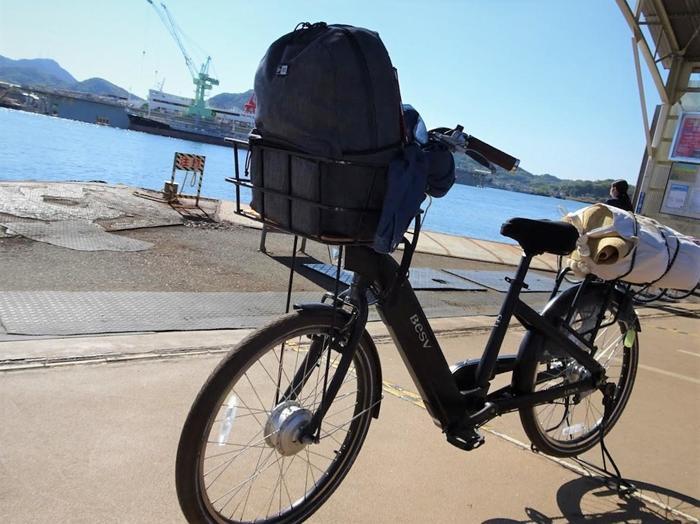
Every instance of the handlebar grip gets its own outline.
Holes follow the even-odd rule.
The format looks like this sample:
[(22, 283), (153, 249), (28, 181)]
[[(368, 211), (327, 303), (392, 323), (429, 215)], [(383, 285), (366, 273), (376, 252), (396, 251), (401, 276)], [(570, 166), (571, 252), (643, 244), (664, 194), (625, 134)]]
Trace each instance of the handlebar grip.
[(482, 155), (488, 160), (493, 163), (508, 171), (513, 171), (519, 164), (519, 159), (516, 158), (472, 136), (468, 137), (467, 145), (468, 149), (472, 149)]

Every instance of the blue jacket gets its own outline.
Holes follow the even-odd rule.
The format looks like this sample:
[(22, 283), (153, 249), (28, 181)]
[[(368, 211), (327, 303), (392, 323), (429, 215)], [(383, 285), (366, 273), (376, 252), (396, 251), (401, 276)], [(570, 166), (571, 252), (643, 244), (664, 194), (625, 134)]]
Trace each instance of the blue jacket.
[(390, 253), (398, 246), (412, 219), (416, 216), (425, 197), (428, 175), (428, 159), (419, 144), (414, 142), (404, 148), (402, 154), (391, 162), (388, 169), (386, 191), (384, 199), (382, 212), (375, 235), (373, 249), (380, 253)]

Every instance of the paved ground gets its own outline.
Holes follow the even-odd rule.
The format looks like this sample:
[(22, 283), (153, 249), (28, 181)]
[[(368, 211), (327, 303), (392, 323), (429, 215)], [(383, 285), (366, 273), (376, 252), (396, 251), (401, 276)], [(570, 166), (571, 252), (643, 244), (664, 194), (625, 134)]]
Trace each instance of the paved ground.
[[(501, 522), (687, 522), (700, 517), (700, 456), (698, 388), (700, 384), (700, 334), (696, 301), (689, 306), (644, 311), (641, 357), (637, 381), (628, 409), (607, 441), (623, 472), (641, 487), (643, 497), (623, 502), (573, 462), (555, 461), (530, 452), (516, 414), (491, 422), (485, 447), (468, 454), (447, 444), (422, 407), (414, 387), (384, 329), (376, 323), (369, 328), (380, 344), (385, 386), (380, 420), (374, 422), (359, 460), (330, 502), (313, 517), (313, 522)], [(174, 454), (183, 420), (200, 385), (225, 352), (247, 333), (243, 329), (61, 338), (3, 337), (0, 328), (0, 446), (0, 522), (182, 522), (174, 491)], [(220, 227), (188, 225), (120, 231), (114, 234), (154, 244), (142, 252), (80, 252), (19, 238), (0, 238), (0, 301), (3, 291), (34, 292), (156, 292), (283, 291), (287, 284), (291, 237), (271, 234), (268, 239), (269, 256), (257, 253), (259, 231), (236, 224)], [(504, 294), (491, 292), (426, 292), (420, 300), (461, 308), (465, 317), (434, 320), (449, 362), (479, 355)], [(512, 247), (429, 234), (420, 248), (434, 254), (417, 253), (414, 267), (501, 270), (503, 266), (470, 258), (511, 263), (518, 258)], [(324, 282), (304, 270), (294, 281), (294, 291), (320, 293)], [(311, 243), (299, 263), (329, 260), (326, 247)], [(504, 351), (514, 351), (523, 332), (510, 330)], [(545, 294), (529, 293), (524, 298), (539, 307), (546, 299)], [(48, 203), (71, 207), (77, 203), (62, 198)], [(123, 227), (121, 215), (102, 225)], [(596, 462), (600, 456), (591, 452), (587, 458)]]
[[(4, 292), (19, 292), (27, 295), (31, 302), (33, 294), (50, 292), (61, 293), (127, 292), (140, 293), (201, 293), (224, 292), (233, 293), (271, 291), (283, 293), (287, 287), (291, 262), (292, 236), (277, 234), (268, 235), (268, 254), (258, 252), (260, 232), (254, 229), (233, 225), (223, 227), (188, 224), (175, 226), (147, 228), (111, 233), (152, 244), (152, 248), (138, 252), (77, 251), (19, 237), (0, 238), (0, 268), (4, 277), (0, 280), (0, 302)], [(425, 308), (433, 316), (497, 314), (504, 294), (493, 290), (482, 291), (419, 291), (418, 295)], [(297, 260), (298, 272), (294, 279), (293, 289), (296, 293), (313, 292), (321, 296), (325, 289), (332, 289), (332, 280), (303, 266), (308, 263), (330, 261), (327, 246), (309, 242), (306, 255), (300, 255)], [(465, 270), (485, 270), (504, 269), (502, 265), (420, 253), (414, 257), (414, 267)], [(547, 293), (525, 293), (524, 300), (538, 308), (548, 299)], [(78, 310), (71, 307), (72, 299), (57, 305), (62, 317), (75, 316)], [(57, 335), (77, 332), (74, 326), (67, 330), (39, 331), (17, 331), (17, 333), (44, 333)], [(141, 315), (150, 309), (133, 300), (133, 309), (127, 316)], [(6, 339), (5, 331), (15, 332), (9, 324), (3, 329), (3, 314), (0, 306), (0, 340)], [(211, 327), (237, 327), (256, 325), (237, 321)], [(31, 318), (22, 322), (35, 322), (43, 318), (40, 311), (29, 311)], [(205, 325), (191, 326), (183, 322), (182, 329), (203, 329)], [(49, 315), (41, 326), (48, 328), (54, 316)], [(124, 311), (123, 306), (115, 303), (115, 311)], [(140, 324), (132, 330), (148, 330)], [(96, 332), (92, 327), (83, 332)], [(129, 331), (120, 326), (118, 331)]]
[[(292, 236), (273, 234), (268, 235), (268, 256), (258, 251), (260, 234), (258, 230), (230, 225), (226, 228), (173, 226), (147, 228), (116, 233), (133, 239), (151, 243), (155, 246), (147, 251), (131, 252), (81, 252), (33, 241), (21, 237), (0, 238), (0, 265), (5, 273), (0, 289), (10, 291), (47, 290), (75, 291), (286, 291), (292, 248)], [(302, 266), (307, 263), (320, 262), (329, 263), (329, 252), (326, 246), (309, 241), (306, 256), (300, 255), (297, 260), (301, 278), (295, 279), (294, 290), (305, 291), (318, 290), (323, 277)], [(464, 269), (503, 269), (501, 265), (435, 255), (417, 254), (414, 258), (413, 267), (424, 267)], [(14, 264), (18, 260), (22, 260), (22, 266)]]
[[(0, 292), (20, 292), (36, 303), (33, 293), (96, 292), (178, 293), (286, 291), (291, 263), (292, 236), (278, 234), (267, 235), (267, 255), (258, 252), (260, 231), (250, 226), (260, 225), (233, 214), (230, 202), (221, 203), (217, 212), (212, 210), (212, 202), (205, 201), (209, 214), (225, 222), (210, 224), (185, 221), (185, 225), (156, 226), (164, 224), (180, 224), (183, 218), (167, 205), (138, 195), (133, 188), (91, 184), (0, 183), (0, 192), (7, 197), (0, 207), (0, 223), (33, 220), (30, 224), (60, 229), (78, 218), (91, 228), (97, 223), (109, 229), (112, 239), (150, 247), (142, 251), (80, 251), (19, 236), (0, 238)], [(517, 247), (507, 244), (472, 240), (451, 236), (426, 233), (426, 243), (414, 258), (413, 267), (458, 270), (497, 270), (505, 267), (494, 262), (517, 261)], [(420, 292), (420, 300), (431, 315), (497, 314), (503, 294), (489, 290), (485, 292)], [(28, 309), (29, 319), (8, 318), (8, 310), (0, 308), (0, 340), (23, 334), (68, 334), (80, 332), (79, 326), (67, 326), (63, 329), (49, 329), (53, 316), (42, 316), (42, 312)], [(299, 255), (293, 289), (297, 292), (318, 292), (331, 287), (331, 280), (303, 266), (309, 263), (328, 262), (330, 253), (326, 246), (309, 241), (305, 254)], [(61, 317), (83, 315), (73, 306), (75, 295), (71, 299), (55, 305)], [(548, 299), (545, 293), (530, 293), (524, 300), (538, 307)], [(138, 301), (133, 301), (132, 317), (151, 309), (150, 302), (142, 307)], [(47, 329), (15, 329), (27, 323), (38, 322)], [(216, 327), (237, 327), (254, 325), (236, 320)], [(183, 329), (204, 329), (205, 325), (183, 325)], [(113, 310), (123, 312), (125, 308), (116, 301)], [(122, 325), (105, 331), (124, 331)], [(139, 323), (133, 330), (148, 329)], [(9, 306), (16, 313), (25, 308)], [(96, 332), (93, 326), (85, 328), (85, 332)], [(87, 299), (83, 307), (93, 307)], [(72, 240), (83, 241), (82, 235)], [(3, 320), (8, 324), (3, 331)]]
[[(374, 422), (357, 463), (330, 502), (311, 520), (315, 522), (565, 522), (684, 522), (693, 520), (667, 511), (649, 501), (657, 501), (699, 518), (700, 464), (698, 393), (700, 370), (697, 316), (644, 317), (640, 368), (631, 404), (607, 442), (624, 474), (643, 487), (644, 500), (622, 501), (577, 469), (528, 452), (515, 414), (489, 424), (490, 430), (508, 435), (508, 440), (487, 432), (487, 446), (468, 454), (448, 445), (413, 396), (414, 388), (390, 342), (379, 345), (386, 387), (380, 419)], [(3, 373), (0, 383), (0, 413), (6, 422), (0, 429), (0, 520), (4, 522), (180, 522), (181, 518), (174, 492), (174, 454), (181, 425), (194, 395), (221, 355), (191, 354), (156, 360), (124, 360), (95, 365), (78, 364)], [(449, 361), (479, 354), (485, 335), (479, 328), (455, 337), (447, 332), (441, 337)], [(515, 348), (520, 333), (511, 331), (506, 350)], [(591, 452), (590, 459), (597, 462), (598, 456)], [(91, 345), (83, 342), (85, 353)]]
[[(44, 224), (47, 219), (54, 225), (77, 219), (99, 224), (125, 239), (151, 244), (153, 248), (137, 252), (98, 251), (92, 252), (77, 251), (18, 236), (8, 238), (0, 235), (0, 266), (3, 272), (0, 291), (190, 291), (197, 292), (220, 291), (286, 291), (292, 246), (292, 236), (271, 233), (267, 239), (268, 257), (258, 252), (260, 231), (252, 227), (260, 225), (232, 214), (231, 202), (222, 203), (219, 214), (209, 200), (201, 204), (220, 220), (236, 221), (215, 224), (187, 221), (182, 226), (183, 218), (168, 205), (136, 196), (139, 191), (125, 186), (108, 186), (104, 184), (55, 184), (4, 182), (0, 187), (0, 223), (32, 220)], [(460, 269), (500, 268), (493, 263), (509, 257), (515, 246), (496, 244), (507, 255), (483, 257), (481, 251), (473, 251), (475, 261), (448, 255), (443, 249), (433, 251), (439, 255), (416, 255), (413, 267), (440, 267)], [(307, 255), (299, 257), (299, 264), (329, 261), (329, 248), (309, 241)], [(294, 289), (300, 291), (318, 291), (320, 280), (301, 268), (301, 278), (296, 279)], [(453, 237), (452, 243), (460, 244), (460, 237)], [(0, 234), (6, 230), (0, 226)]]

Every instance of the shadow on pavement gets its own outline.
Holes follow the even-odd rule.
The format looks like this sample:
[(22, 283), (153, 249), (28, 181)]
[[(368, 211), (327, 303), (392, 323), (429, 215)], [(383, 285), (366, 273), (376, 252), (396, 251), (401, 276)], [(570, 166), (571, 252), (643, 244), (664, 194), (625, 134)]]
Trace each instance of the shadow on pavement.
[[(559, 488), (556, 496), (561, 515), (547, 515), (531, 507), (523, 508), (529, 519), (523, 520), (496, 518), (486, 520), (482, 524), (523, 524), (527, 523), (544, 524), (559, 522), (591, 522), (607, 524), (634, 522), (654, 524), (659, 523), (676, 523), (697, 522), (696, 517), (700, 508), (700, 501), (693, 497), (662, 487), (639, 481), (630, 481), (638, 490), (636, 495), (620, 497), (615, 489), (608, 486), (602, 477), (581, 477), (566, 483)], [(691, 515), (691, 519), (686, 518), (682, 514)]]
[(700, 314), (696, 311), (691, 311), (678, 307), (671, 305), (666, 305), (656, 304), (654, 308), (674, 315), (689, 318), (700, 318)]
[[(295, 270), (297, 274), (307, 279), (316, 285), (325, 290), (330, 292), (334, 291), (334, 280), (312, 269), (305, 267), (305, 264), (320, 263), (326, 263), (308, 255), (298, 254), (295, 263)], [(274, 260), (288, 268), (292, 268), (292, 257), (288, 256), (268, 255)], [(341, 282), (339, 285), (339, 291), (343, 291), (347, 286)]]

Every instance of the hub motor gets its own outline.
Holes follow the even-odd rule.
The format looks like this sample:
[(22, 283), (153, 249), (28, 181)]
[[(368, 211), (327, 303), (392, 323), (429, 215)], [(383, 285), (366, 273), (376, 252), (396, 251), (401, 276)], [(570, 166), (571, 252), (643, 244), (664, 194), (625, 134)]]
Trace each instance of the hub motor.
[(312, 413), (308, 410), (300, 406), (294, 401), (289, 400), (277, 405), (272, 411), (269, 416), (265, 428), (265, 440), (268, 445), (276, 449), (281, 455), (288, 456), (296, 454), (306, 446), (301, 440), (302, 429), (312, 420)]

